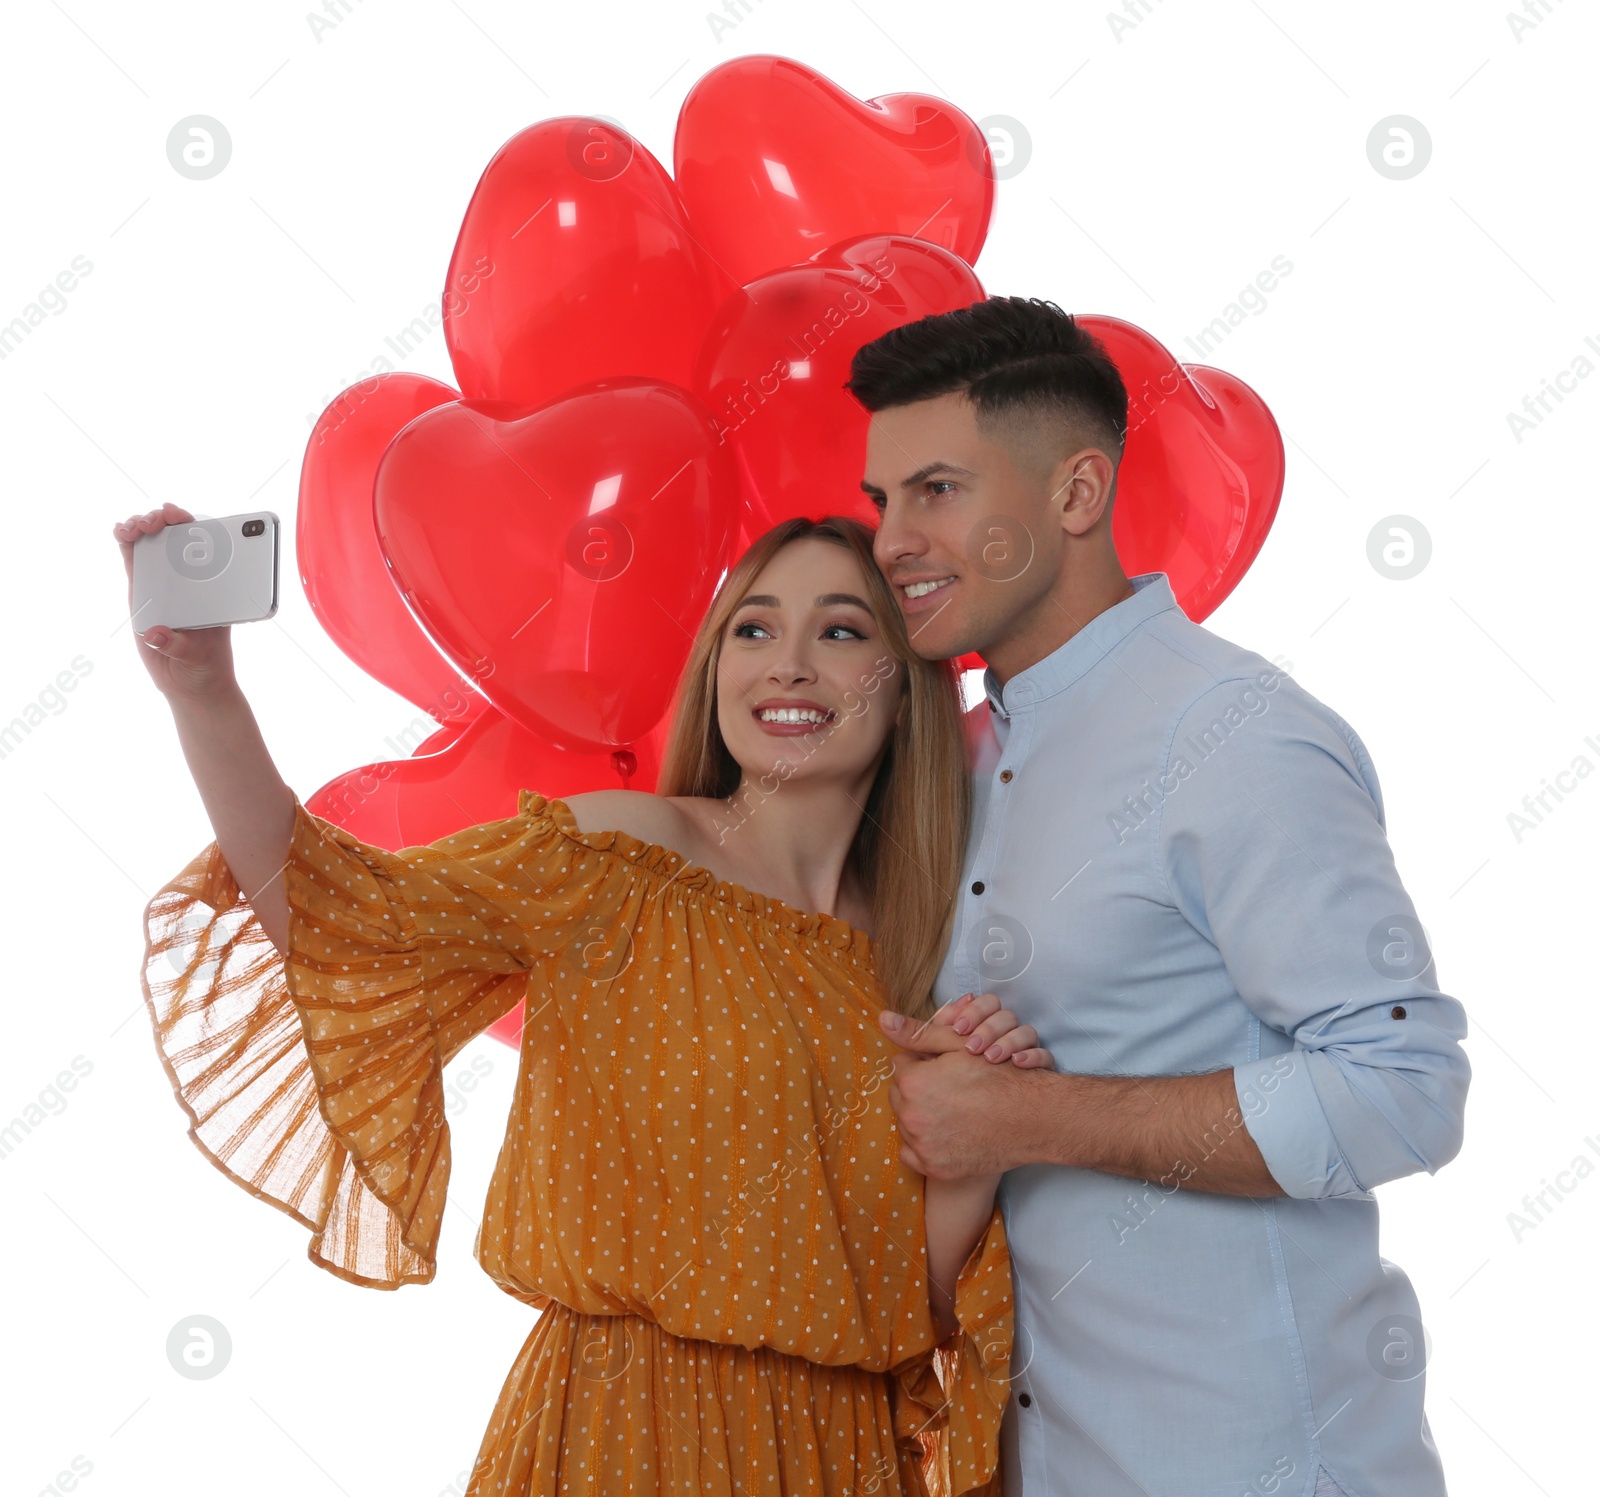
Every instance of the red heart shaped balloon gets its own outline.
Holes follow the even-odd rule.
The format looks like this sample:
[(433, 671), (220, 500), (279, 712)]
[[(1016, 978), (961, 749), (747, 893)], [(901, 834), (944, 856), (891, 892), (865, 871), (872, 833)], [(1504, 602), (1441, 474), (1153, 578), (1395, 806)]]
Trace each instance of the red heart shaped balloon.
[(528, 732), (490, 706), (468, 719), (445, 725), (408, 757), (374, 762), (338, 775), (304, 800), (307, 809), (373, 845), (391, 849), (427, 844), (467, 827), (514, 815), (520, 788), (531, 788), (553, 798), (591, 790), (653, 787), (658, 773), (667, 720), (633, 747), (631, 760), (618, 763), (625, 751), (600, 749), (574, 753), (557, 747)]
[(860, 489), (869, 415), (842, 386), (857, 348), (883, 333), (923, 316), (966, 306), (982, 298), (985, 291), (968, 265), (955, 254), (916, 238), (875, 234), (830, 246), (809, 262), (762, 276), (724, 302), (709, 327), (695, 375), (695, 387), (738, 457), (742, 494), (756, 532), (794, 515), (851, 514), (874, 526), (877, 516)]
[(974, 265), (983, 246), (994, 204), (995, 182), (987, 141), (972, 119), (946, 101), (922, 94), (892, 94), (861, 102), (814, 70), (786, 57), (740, 57), (710, 70), (693, 86), (681, 107), (674, 142), (674, 177), (695, 233), (727, 273), (742, 286), (846, 239), (886, 232), (936, 243)]
[(380, 543), (408, 603), (440, 646), (495, 706), (524, 727), (567, 749), (631, 746), (654, 728), (670, 700), (694, 633), (726, 565), (738, 520), (731, 452), (717, 441), (707, 412), (688, 391), (644, 379), (597, 381), (537, 410), (465, 401), (425, 413), (398, 435), (379, 464), (373, 502)]
[(1099, 339), (1119, 369), (1129, 396), (1128, 431), (1113, 510), (1113, 540), (1126, 573), (1166, 571), (1178, 604), (1193, 621), (1202, 621), (1229, 595), (1255, 559), (1273, 522), (1282, 492), (1285, 464), (1281, 435), (1269, 408), (1251, 388), (1225, 371), (1180, 363), (1149, 333), (1116, 317), (1080, 316), (1075, 320)]
[(486, 704), (435, 647), (407, 609), (380, 551), (372, 514), (372, 489), (379, 458), (394, 436), (416, 416), (457, 398), (457, 392), (440, 382), (411, 373), (385, 371), (348, 388), (326, 408), (312, 430), (302, 465), (296, 523), (296, 552), (301, 581), (312, 610), (330, 637), (362, 669), (439, 720), (465, 710), (473, 714)]
[(660, 163), (625, 131), (597, 119), (564, 116), (531, 126), (507, 141), (485, 169), (467, 208), (452, 255), (444, 298), (444, 332), (463, 397), (539, 406), (575, 385), (611, 376), (638, 376), (686, 386), (705, 323), (719, 301), (735, 287), (685, 228), (678, 192)]

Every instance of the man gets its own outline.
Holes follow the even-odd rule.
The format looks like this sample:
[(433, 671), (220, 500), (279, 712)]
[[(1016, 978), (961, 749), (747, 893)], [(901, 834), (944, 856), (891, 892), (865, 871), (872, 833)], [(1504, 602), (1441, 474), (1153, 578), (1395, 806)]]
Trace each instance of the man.
[(1469, 1076), (1462, 1005), (1438, 989), (1422, 928), (1393, 864), (1374, 765), (1353, 729), (1271, 663), (1188, 620), (1163, 573), (1123, 574), (1110, 524), (1129, 398), (1099, 343), (1048, 301), (997, 297), (892, 331), (857, 352), (848, 388), (871, 413), (863, 487), (882, 514), (875, 551), (924, 658), (982, 654), (986, 700), (969, 713), (976, 807), (952, 936), (934, 992), (939, 1021), (963, 1030), (1003, 1005), (1036, 1029), (1058, 1072), (972, 1064), (964, 1050), (939, 1054), (907, 1023), (880, 1022), (902, 1047), (891, 1092), (907, 1164), (939, 1179), (1005, 1171), (999, 1198), (1013, 1257), (1017, 1311), (1012, 1397), (1002, 1432), (1003, 1477), (1010, 1497), (1233, 1497), (1242, 1494), (1444, 1497), (1444, 1476), (1423, 1409), (1425, 1340), (1408, 1278), (1379, 1254), (1375, 1185), (1448, 1162), (1459, 1151)]

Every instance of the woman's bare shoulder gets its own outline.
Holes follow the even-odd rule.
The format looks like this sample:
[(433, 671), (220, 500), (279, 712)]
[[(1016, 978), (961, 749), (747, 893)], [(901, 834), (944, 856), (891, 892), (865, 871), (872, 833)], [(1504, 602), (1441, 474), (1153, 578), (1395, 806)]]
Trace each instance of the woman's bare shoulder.
[(585, 792), (562, 798), (573, 814), (578, 831), (585, 833), (619, 830), (650, 843), (678, 850), (694, 837), (694, 829), (689, 819), (672, 800), (652, 793), (617, 789)]

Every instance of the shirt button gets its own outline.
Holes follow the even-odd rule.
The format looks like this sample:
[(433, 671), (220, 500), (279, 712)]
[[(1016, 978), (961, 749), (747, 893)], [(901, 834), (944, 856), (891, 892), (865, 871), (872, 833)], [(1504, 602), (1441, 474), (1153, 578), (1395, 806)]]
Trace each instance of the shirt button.
[(1009, 769), (1001, 771), (999, 777), (1002, 783), (1009, 782), (1013, 777), (1013, 771)]
[(980, 895), (984, 892), (985, 886), (981, 880), (974, 882), (971, 886), (971, 892), (976, 895)]
[(1031, 1397), (1028, 1393), (1024, 1392), (1019, 1394), (1019, 1402), (1022, 1407), (1031, 1407), (1032, 1402)]
[(1396, 1005), (1391, 1010), (1391, 1017), (1396, 1020), (1405, 1018), (1407, 1012), (1404, 1006)]

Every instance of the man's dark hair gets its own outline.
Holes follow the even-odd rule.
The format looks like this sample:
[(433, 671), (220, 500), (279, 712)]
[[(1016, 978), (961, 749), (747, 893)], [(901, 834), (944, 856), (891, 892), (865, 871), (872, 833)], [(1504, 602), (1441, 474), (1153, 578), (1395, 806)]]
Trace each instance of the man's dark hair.
[(1120, 459), (1127, 432), (1128, 394), (1118, 369), (1099, 341), (1052, 301), (1003, 295), (902, 325), (863, 345), (854, 355), (846, 388), (869, 413), (962, 391), (973, 404), (981, 428), (1016, 438), (1042, 427), (1056, 446), (1087, 437), (1103, 447), (1114, 462)]

